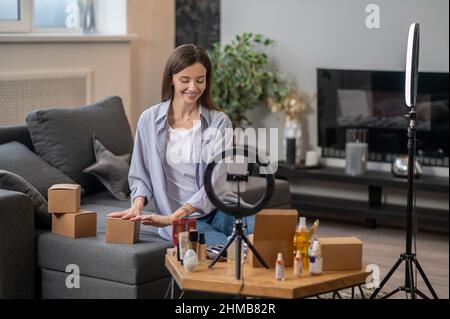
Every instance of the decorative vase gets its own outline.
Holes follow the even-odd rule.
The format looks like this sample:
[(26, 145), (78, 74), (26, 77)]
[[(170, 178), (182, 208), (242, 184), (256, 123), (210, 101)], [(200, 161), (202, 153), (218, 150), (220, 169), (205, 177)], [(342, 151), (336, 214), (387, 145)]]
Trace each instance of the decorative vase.
[(286, 163), (289, 165), (294, 166), (300, 163), (301, 151), (301, 140), (302, 134), (300, 121), (296, 120), (291, 120), (287, 119), (285, 122), (284, 131), (284, 137), (285, 137), (283, 142), (284, 152), (286, 155)]
[(94, 0), (80, 0), (79, 4), (81, 16), (81, 25), (83, 33), (90, 34), (96, 33), (96, 1)]

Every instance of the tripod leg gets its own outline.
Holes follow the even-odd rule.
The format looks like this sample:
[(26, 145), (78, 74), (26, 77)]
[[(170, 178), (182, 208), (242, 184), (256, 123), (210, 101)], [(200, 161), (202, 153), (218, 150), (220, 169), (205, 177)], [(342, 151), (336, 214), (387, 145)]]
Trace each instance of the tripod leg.
[(414, 259), (414, 262), (422, 278), (425, 282), (432, 295), (434, 299), (439, 299), (432, 286), (425, 274), (421, 266), (420, 265), (419, 261), (416, 259)]
[[(406, 274), (409, 278), (409, 286), (411, 294), (411, 299), (416, 299), (416, 295), (415, 290), (416, 290), (415, 285), (413, 274), (413, 268), (412, 261), (411, 259), (407, 259), (406, 262), (407, 267), (406, 268)], [(408, 288), (407, 286), (406, 288)]]
[(226, 251), (236, 237), (236, 233), (235, 235), (234, 233), (227, 243), (209, 265), (208, 268), (212, 268), (222, 255), (224, 251)]
[(422, 292), (418, 289), (416, 289), (416, 293), (424, 299), (429, 299), (429, 297), (427, 296)]
[[(400, 288), (397, 288), (391, 292), (386, 295), (382, 297), (382, 299), (386, 299), (393, 295), (402, 290), (402, 288), (398, 287)], [(372, 299), (372, 296), (371, 297)]]
[(385, 277), (380, 284), (381, 285), (377, 288), (375, 290), (369, 299), (374, 299), (379, 292), (383, 287), (395, 271), (398, 268), (402, 261), (402, 260), (401, 256)]
[(236, 279), (239, 280), (240, 280), (241, 276), (241, 255), (242, 243), (242, 239), (240, 235), (237, 236), (235, 255), (236, 261)]
[(246, 243), (258, 260), (265, 268), (269, 269), (269, 267), (260, 255), (254, 246), (253, 246), (245, 235), (243, 235), (242, 238)]

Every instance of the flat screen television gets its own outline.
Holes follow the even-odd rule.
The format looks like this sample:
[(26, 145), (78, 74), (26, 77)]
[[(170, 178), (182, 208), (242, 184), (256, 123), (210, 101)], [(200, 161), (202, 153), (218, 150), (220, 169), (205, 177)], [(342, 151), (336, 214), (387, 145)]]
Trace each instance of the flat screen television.
[[(323, 157), (345, 158), (346, 129), (362, 128), (367, 130), (367, 140), (369, 147), (369, 161), (391, 162), (395, 156), (407, 153), (407, 127), (409, 122), (405, 117), (409, 111), (404, 98), (404, 86), (405, 72), (395, 71), (342, 70), (332, 69), (317, 69), (318, 107), (318, 124), (319, 144), (322, 148)], [(449, 131), (449, 73), (425, 72), (420, 72), (419, 76), (416, 106), (417, 118), (416, 124), (417, 130), (417, 159), (424, 165), (448, 167), (449, 147), (448, 137)]]

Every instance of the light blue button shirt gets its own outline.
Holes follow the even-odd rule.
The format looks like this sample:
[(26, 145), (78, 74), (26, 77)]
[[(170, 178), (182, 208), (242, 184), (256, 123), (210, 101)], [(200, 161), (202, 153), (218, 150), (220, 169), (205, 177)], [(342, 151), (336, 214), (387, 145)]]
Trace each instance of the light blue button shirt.
[[(169, 128), (168, 121), (168, 112), (172, 100), (169, 100), (153, 106), (143, 112), (138, 121), (134, 146), (128, 179), (131, 192), (131, 204), (137, 196), (144, 196), (148, 200), (153, 199), (155, 204), (155, 212), (164, 215), (171, 215), (177, 208), (171, 207), (167, 193), (165, 171), (169, 169), (164, 158), (166, 151), (168, 132)], [(204, 173), (209, 162), (222, 150), (232, 148), (232, 123), (226, 114), (200, 105), (201, 130), (197, 130), (201, 136), (195, 136), (194, 139), (201, 139), (201, 153), (196, 164), (196, 192), (186, 202), (197, 208), (201, 216), (208, 214), (215, 208), (208, 199), (203, 184)], [(238, 196), (230, 191), (226, 182), (226, 164), (217, 164), (212, 176), (212, 182), (217, 196), (225, 202), (236, 203)], [(165, 239), (170, 240), (172, 235), (172, 226), (159, 228), (159, 234)]]

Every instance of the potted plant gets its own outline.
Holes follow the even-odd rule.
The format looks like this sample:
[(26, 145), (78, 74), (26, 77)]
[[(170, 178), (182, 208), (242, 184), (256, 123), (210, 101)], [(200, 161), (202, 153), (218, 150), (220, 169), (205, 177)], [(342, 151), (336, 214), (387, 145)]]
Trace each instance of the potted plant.
[(250, 120), (246, 117), (246, 112), (250, 110), (256, 106), (266, 102), (269, 97), (273, 97), (276, 101), (286, 94), (286, 89), (281, 83), (280, 77), (276, 73), (269, 65), (269, 60), (267, 55), (264, 51), (274, 42), (260, 34), (244, 33), (235, 37), (230, 44), (222, 45), (219, 43), (214, 44), (213, 48), (209, 53), (213, 66), (213, 84), (214, 88), (213, 98), (215, 102), (229, 117), (233, 123), (233, 127), (243, 127), (250, 124)]

